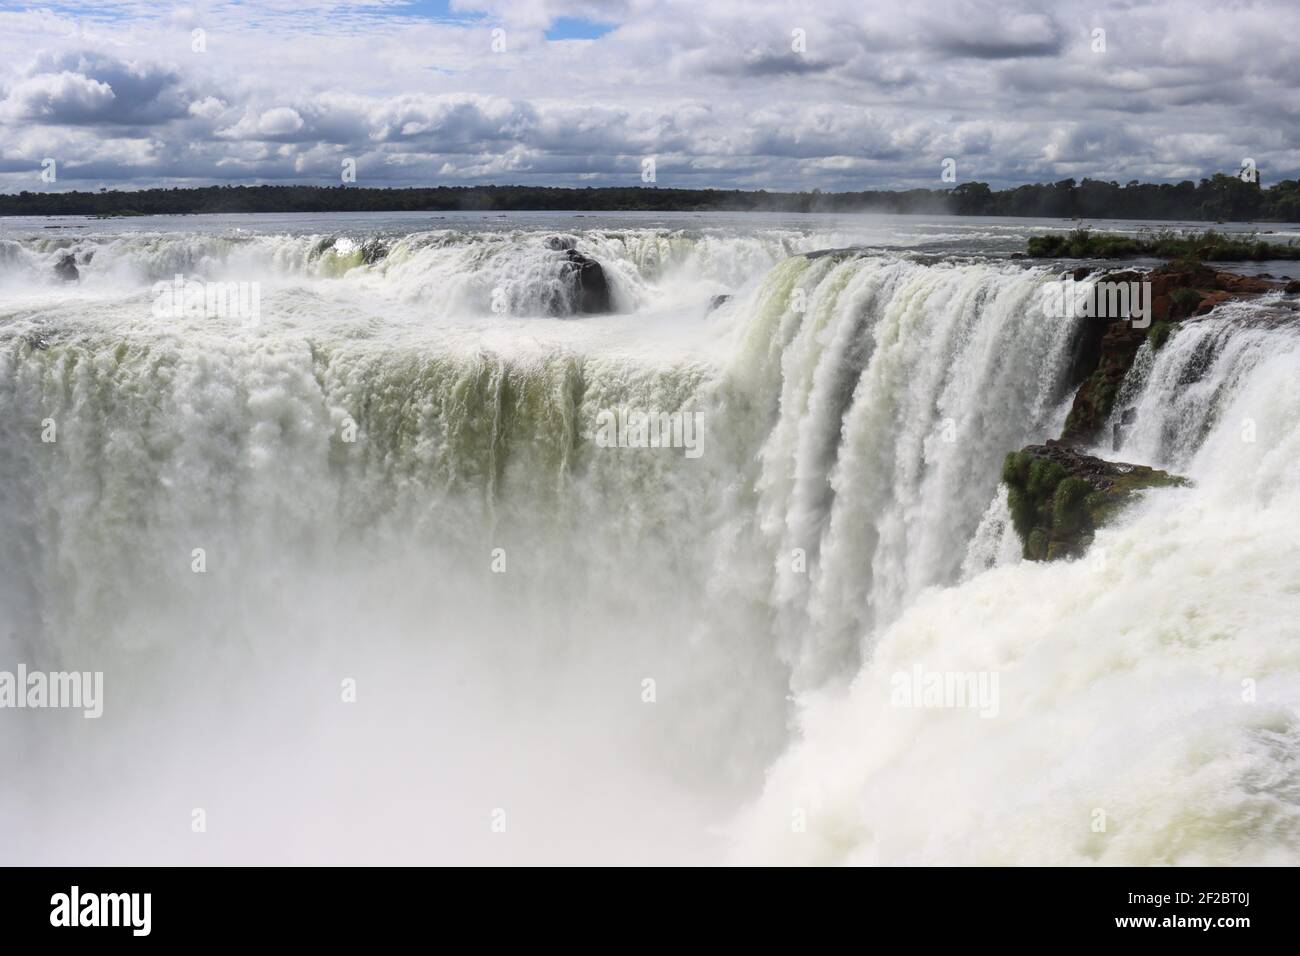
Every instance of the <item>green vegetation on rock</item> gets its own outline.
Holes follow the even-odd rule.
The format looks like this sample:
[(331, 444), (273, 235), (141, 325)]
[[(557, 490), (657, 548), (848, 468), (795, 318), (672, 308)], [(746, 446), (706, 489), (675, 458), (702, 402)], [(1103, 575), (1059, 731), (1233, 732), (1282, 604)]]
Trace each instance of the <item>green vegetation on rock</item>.
[(1166, 321), (1160, 321), (1153, 324), (1147, 331), (1147, 339), (1151, 346), (1153, 351), (1157, 351), (1163, 346), (1170, 336), (1174, 327), (1173, 323)]
[(1186, 485), (1185, 479), (1150, 467), (1110, 462), (1082, 454), (1054, 441), (1008, 454), (1003, 463), (1002, 480), (1006, 486), (1012, 522), (1023, 543), (1023, 556), (1034, 561), (1081, 555), (1093, 539), (1095, 532), (1128, 504), (1137, 492), (1152, 488)]
[(1170, 295), (1171, 304), (1175, 313), (1181, 316), (1185, 316), (1193, 314), (1203, 298), (1200, 292), (1192, 288), (1183, 287), (1173, 290)]

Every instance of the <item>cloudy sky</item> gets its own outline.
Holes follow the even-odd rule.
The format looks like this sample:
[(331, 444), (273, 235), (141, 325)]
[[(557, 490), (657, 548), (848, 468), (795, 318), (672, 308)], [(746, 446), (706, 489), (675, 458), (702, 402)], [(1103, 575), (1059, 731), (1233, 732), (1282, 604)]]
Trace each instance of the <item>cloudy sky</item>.
[[(173, 6), (149, 0), (25, 3), (0, 0), (0, 191), (266, 182), (338, 184), (344, 159), (354, 159), (358, 185), (499, 184), (640, 185), (643, 158), (655, 156), (658, 186), (839, 190), (939, 186), (943, 159), (954, 158), (958, 181), (983, 180), (998, 186), (1087, 176), (1119, 180), (1178, 180), (1238, 169), (1244, 156), (1256, 160), (1264, 183), (1300, 176), (1300, 55), (1300, 3), (1209, 0), (1008, 3), (979, 0), (366, 0), (218, 0)], [(41, 162), (56, 159), (57, 182), (41, 182)]]

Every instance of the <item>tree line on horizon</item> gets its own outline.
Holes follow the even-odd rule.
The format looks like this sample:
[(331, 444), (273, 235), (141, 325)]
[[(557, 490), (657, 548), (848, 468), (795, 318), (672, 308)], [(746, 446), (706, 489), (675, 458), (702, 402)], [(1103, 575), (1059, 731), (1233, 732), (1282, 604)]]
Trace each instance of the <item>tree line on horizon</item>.
[(0, 216), (84, 215), (107, 216), (244, 213), (449, 211), (719, 211), (846, 213), (864, 212), (1085, 219), (1137, 219), (1300, 222), (1300, 180), (1284, 180), (1265, 188), (1231, 175), (1217, 174), (1210, 178), (1173, 184), (1068, 179), (1049, 184), (1031, 184), (995, 191), (985, 182), (964, 183), (947, 189), (874, 190), (849, 192), (688, 189), (648, 187), (450, 186), (408, 188), (293, 185), (233, 185), (120, 190), (0, 193)]

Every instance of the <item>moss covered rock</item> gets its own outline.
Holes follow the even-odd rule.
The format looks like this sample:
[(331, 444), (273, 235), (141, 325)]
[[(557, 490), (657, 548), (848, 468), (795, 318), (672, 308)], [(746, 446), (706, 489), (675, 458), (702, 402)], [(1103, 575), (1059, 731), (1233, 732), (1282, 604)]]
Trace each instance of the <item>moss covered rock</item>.
[(1012, 521), (1023, 543), (1024, 557), (1037, 561), (1081, 555), (1093, 541), (1096, 530), (1128, 504), (1137, 492), (1152, 488), (1186, 485), (1186, 479), (1146, 466), (1108, 461), (1079, 453), (1060, 441), (1049, 440), (1045, 445), (1033, 445), (1007, 455), (1003, 465), (1002, 480), (1006, 484)]

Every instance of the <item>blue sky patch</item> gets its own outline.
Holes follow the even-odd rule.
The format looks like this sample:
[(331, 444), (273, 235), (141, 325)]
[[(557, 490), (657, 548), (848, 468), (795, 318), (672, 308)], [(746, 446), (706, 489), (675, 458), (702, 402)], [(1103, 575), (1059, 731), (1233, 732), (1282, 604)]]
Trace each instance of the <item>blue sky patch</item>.
[(571, 17), (561, 17), (554, 21), (545, 34), (547, 40), (596, 39), (614, 30), (614, 25), (601, 23), (583, 18)]

